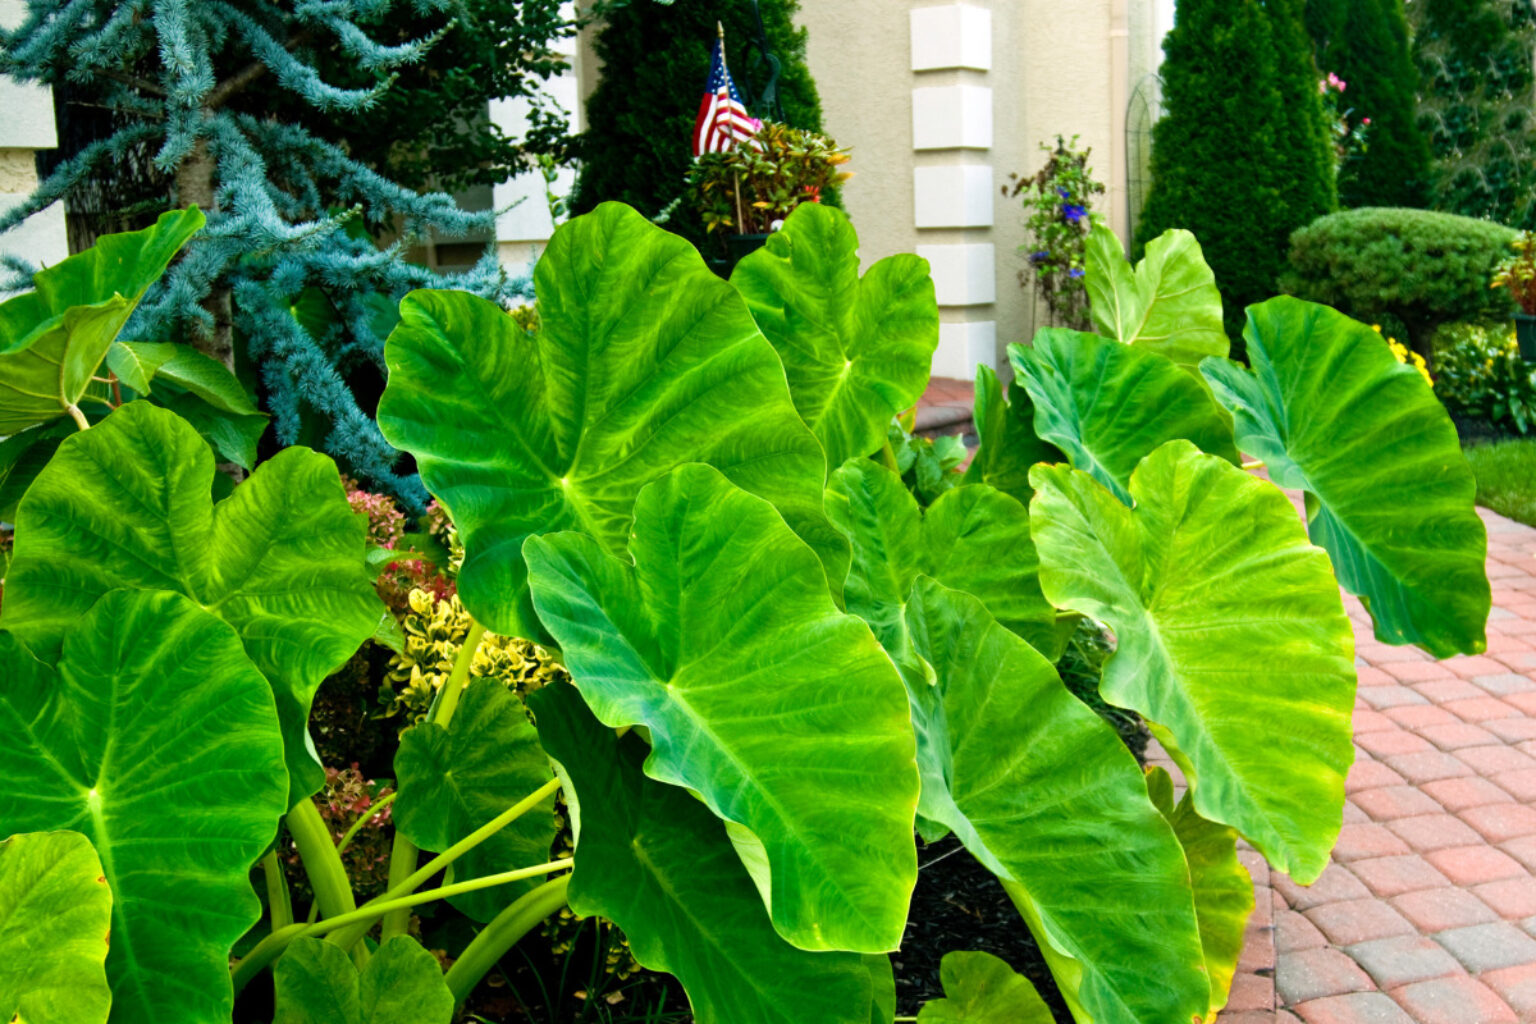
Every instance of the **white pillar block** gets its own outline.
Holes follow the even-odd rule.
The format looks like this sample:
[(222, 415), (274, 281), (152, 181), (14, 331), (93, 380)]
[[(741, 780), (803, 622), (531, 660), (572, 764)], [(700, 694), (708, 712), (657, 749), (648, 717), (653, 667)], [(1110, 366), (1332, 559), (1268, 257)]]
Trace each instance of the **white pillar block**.
[(910, 11), (911, 69), (915, 71), (962, 68), (991, 70), (991, 13), (989, 9), (960, 4), (942, 6), (918, 8)]
[[(48, 267), (60, 262), (69, 256), (64, 206), (60, 201), (34, 214), (0, 237), (0, 253), (14, 255), (40, 267)], [(17, 206), (27, 199), (26, 195), (0, 194), (0, 213)]]
[(965, 148), (988, 149), (992, 146), (993, 126), (992, 90), (986, 86), (958, 85), (954, 86), (916, 88), (912, 90), (914, 150), (925, 150)]
[(964, 380), (974, 380), (977, 365), (995, 366), (996, 323), (991, 321), (960, 323), (940, 323), (940, 341), (932, 359), (931, 372), (933, 376)]
[(921, 245), (916, 247), (917, 254), (929, 261), (938, 306), (962, 306), (990, 304), (996, 300), (995, 269), (995, 246), (991, 243), (951, 244)]
[(948, 228), (991, 227), (993, 223), (993, 170), (988, 164), (969, 164), (914, 168), (914, 223), (917, 228)]

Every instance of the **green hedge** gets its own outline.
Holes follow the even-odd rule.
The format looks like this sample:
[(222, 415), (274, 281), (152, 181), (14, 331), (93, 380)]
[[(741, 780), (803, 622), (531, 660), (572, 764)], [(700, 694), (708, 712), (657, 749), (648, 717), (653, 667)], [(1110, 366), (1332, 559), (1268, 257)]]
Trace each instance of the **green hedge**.
[(1510, 309), (1509, 296), (1488, 287), (1495, 265), (1505, 257), (1516, 232), (1499, 224), (1455, 215), (1405, 208), (1362, 208), (1321, 217), (1291, 235), (1290, 270), (1281, 279), (1282, 290), (1302, 298), (1328, 304), (1367, 323), (1388, 318), (1402, 323), (1412, 349), (1429, 358), (1431, 337), (1441, 324), (1499, 317)]

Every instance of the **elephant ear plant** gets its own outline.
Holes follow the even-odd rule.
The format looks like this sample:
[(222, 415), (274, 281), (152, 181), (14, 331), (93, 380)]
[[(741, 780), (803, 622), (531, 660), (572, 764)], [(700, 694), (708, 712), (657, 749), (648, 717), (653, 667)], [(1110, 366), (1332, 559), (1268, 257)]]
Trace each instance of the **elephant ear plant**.
[[(1052, 1015), (1029, 982), (987, 953), (954, 950), (942, 961), (944, 996), (898, 1019), (891, 957), (907, 924), (920, 844), (951, 834), (1004, 885), (1079, 1023), (1211, 1022), (1226, 1001), (1253, 895), (1235, 849), (1242, 838), (1304, 885), (1320, 875), (1341, 825), (1355, 683), (1351, 634), (1337, 584), (1362, 595), (1385, 642), (1418, 644), (1436, 655), (1481, 650), (1489, 597), (1471, 476), (1426, 385), (1367, 329), (1325, 308), (1280, 298), (1249, 310), (1250, 369), (1226, 361), (1217, 300), (1193, 239), (1172, 235), (1135, 271), (1101, 238), (1089, 254), (1096, 334), (1056, 331), (1010, 351), (1017, 377), (1008, 397), (990, 371), (978, 377), (979, 454), (962, 480), (925, 506), (901, 480), (887, 427), (921, 393), (939, 329), (931, 282), (921, 259), (895, 255), (860, 276), (856, 235), (841, 212), (806, 203), (724, 283), (687, 244), (612, 203), (559, 228), (537, 270), (538, 330), (467, 292), (414, 292), (403, 300), (378, 421), (452, 517), (466, 548), (458, 594), (476, 622), (431, 712), (401, 736), (388, 892), (360, 906), (309, 796), (319, 784), (306, 721), (314, 688), (378, 626), (362, 535), (328, 459), (290, 448), (213, 503), (213, 455), (189, 423), (148, 403), (132, 403), (64, 442), (22, 499), (0, 633), (1, 707), (21, 779), (0, 802), (0, 900), (18, 904), (29, 957), (48, 950), (49, 975), (0, 967), (0, 1010), (29, 1020), (200, 1022), (228, 1019), (234, 993), (271, 968), (277, 1022), (444, 1022), (509, 948), (561, 906), (616, 922), (641, 964), (678, 976), (700, 1024), (1045, 1023)], [(1184, 776), (1143, 772), (1111, 727), (1068, 691), (1052, 666), (1064, 632), (1086, 617), (1114, 632), (1100, 696), (1145, 718)], [(570, 675), (522, 699), (468, 669), (485, 630), (534, 638), (558, 651)], [(446, 973), (407, 933), (410, 907), (446, 898), (478, 928)], [(318, 920), (295, 921), (272, 842), (282, 819), (316, 891)], [(550, 860), (556, 791), (570, 810), (575, 856)], [(1239, 452), (1307, 495), (1303, 517)], [(246, 880), (263, 867), (267, 913)]]

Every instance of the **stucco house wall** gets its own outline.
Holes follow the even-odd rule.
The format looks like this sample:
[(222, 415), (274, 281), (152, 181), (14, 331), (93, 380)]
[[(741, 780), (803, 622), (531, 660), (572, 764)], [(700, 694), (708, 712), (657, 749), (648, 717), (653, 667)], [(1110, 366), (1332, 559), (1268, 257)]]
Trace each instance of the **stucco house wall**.
[(971, 378), (978, 363), (1002, 366), (1006, 344), (1031, 338), (1037, 321), (1033, 292), (1018, 284), (1024, 238), (1022, 206), (1000, 194), (1011, 173), (1030, 175), (1045, 161), (1039, 146), (1060, 134), (1092, 148), (1092, 168), (1109, 189), (1098, 209), (1124, 239), (1128, 224), (1125, 114), (1130, 89), (1157, 65), (1162, 33), (1171, 22), (1171, 3), (1136, 0), (973, 0), (937, 4), (930, 0), (805, 0), (799, 17), (809, 30), (809, 61), (822, 96), (827, 129), (841, 144), (852, 146), (855, 177), (845, 190), (845, 204), (859, 230), (865, 265), (894, 252), (916, 252), (930, 259), (941, 309), (941, 343), (933, 364), (936, 376)]
[[(0, 210), (7, 210), (21, 203), (36, 187), (35, 153), (39, 150), (56, 148), (57, 144), (51, 89), (25, 84), (0, 76)], [(51, 265), (69, 256), (63, 204), (55, 204), (0, 237), (0, 254), (16, 256), (38, 265)], [(26, 12), (24, 0), (0, 0), (0, 24), (10, 29), (20, 24)]]

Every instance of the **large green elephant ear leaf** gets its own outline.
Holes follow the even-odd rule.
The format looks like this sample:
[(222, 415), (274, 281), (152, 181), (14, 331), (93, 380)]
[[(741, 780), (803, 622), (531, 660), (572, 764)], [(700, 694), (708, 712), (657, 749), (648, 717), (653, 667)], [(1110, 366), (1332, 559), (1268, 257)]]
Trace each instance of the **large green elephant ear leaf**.
[(306, 448), (288, 448), (261, 466), (216, 507), (210, 498), (215, 471), (212, 453), (194, 429), (174, 414), (141, 401), (127, 403), (91, 429), (68, 438), (34, 481), (18, 507), (14, 555), (6, 582), (3, 623), (44, 660), (55, 658), (66, 635), (103, 593), (119, 588), (170, 590), (186, 595), (233, 626), (244, 640), (247, 653), (271, 684), (282, 721), (294, 802), (320, 789), (324, 779), (306, 730), (315, 689), (372, 635), (385, 612), (365, 569), (365, 526), (350, 508), (333, 461)]
[(16, 831), (71, 830), (84, 834), (97, 850), (113, 900), (107, 969), (114, 1024), (198, 1024), (231, 1018), (233, 996), (228, 957), (232, 946), (258, 919), (261, 907), (248, 881), (250, 868), (275, 835), (287, 791), (281, 734), (270, 688), (246, 655), (236, 632), (180, 594), (115, 590), (70, 629), (56, 670), (36, 661), (8, 634), (0, 633), (0, 726), (8, 737), (5, 786), (0, 789), (0, 821)]
[(918, 653), (932, 666), (936, 684), (908, 683), (923, 783), (920, 814), (949, 827), (973, 855), (1003, 880), (1023, 912), (1067, 999), (1093, 1020), (1160, 1021), (1189, 1019), (1206, 1008), (1209, 997), (1189, 877), (1176, 836), (1149, 799), (1141, 770), (1112, 729), (1064, 687), (1050, 662), (997, 624), (976, 599), (920, 577), (905, 614)]
[(1074, 467), (1091, 475), (1123, 501), (1129, 502), (1129, 480), (1138, 463), (1162, 444), (1181, 439), (1192, 441), (1201, 450), (1239, 464), (1230, 424), (1203, 384), (1161, 354), (1090, 334), (1049, 327), (1037, 333), (1032, 347), (1009, 346), (1011, 363), (1035, 404), (1035, 428), (1039, 436), (1060, 447)]
[(390, 443), (414, 455), (426, 486), (449, 510), (466, 548), (458, 591), (472, 615), (497, 634), (542, 637), (529, 603), (521, 543), (530, 535), (567, 530), (586, 532), (613, 554), (624, 550), (639, 489), (681, 463), (713, 464), (738, 486), (771, 502), (824, 559), (834, 589), (846, 573), (847, 551), (820, 508), (827, 467), (819, 446), (794, 409), (779, 360), (736, 290), (710, 272), (693, 246), (620, 204), (609, 203), (558, 228), (535, 272), (541, 327), (533, 339), (495, 304), (462, 292), (414, 291), (401, 304), (402, 320), (385, 347), (391, 376), (379, 408), (379, 426)]
[(396, 936), (379, 947), (361, 973), (354, 966), (348, 953), (335, 944), (308, 937), (297, 938), (285, 951), (273, 970), (276, 1003), (274, 1024), (448, 1024), (452, 1020), (455, 1002), (437, 958), (412, 937)]
[(861, 280), (857, 234), (844, 212), (818, 203), (803, 203), (787, 218), (781, 230), (769, 236), (765, 247), (739, 261), (730, 278), (782, 360), (796, 409), (824, 447), (831, 466), (878, 451), (886, 441), (886, 427), (894, 415), (916, 404), (926, 386), (939, 333), (938, 307), (927, 261), (913, 254), (897, 254), (878, 261)]
[(1060, 466), (1038, 466), (1031, 472), (1037, 493), (1030, 509), (1044, 592), (1053, 602), (1109, 624), (1118, 648), (1105, 664), (1100, 689), (1107, 702), (1139, 712), (1185, 773), (1199, 815), (1236, 828), (1277, 867), (1307, 885), (1323, 870), (1341, 827), (1344, 775), (1353, 758), (1350, 721), (1355, 685), (1352, 633), (1325, 553), (1310, 544), (1293, 508), (1280, 490), (1182, 442), (1172, 442), (1146, 459), (1130, 481), (1134, 512), (1085, 474)]
[(149, 286), (158, 280), (177, 253), (205, 223), (204, 215), (194, 208), (162, 214), (155, 225), (144, 230), (103, 236), (94, 246), (34, 275), (34, 289), (0, 304), (0, 437), (67, 414), (83, 398), (94, 374)]
[(1249, 308), (1245, 334), (1252, 371), (1222, 360), (1208, 360), (1200, 366), (1220, 401), (1232, 411), (1241, 449), (1266, 463), (1271, 479), (1283, 487), (1305, 491), (1310, 537), (1329, 552), (1341, 583), (1364, 602), (1374, 618), (1377, 639), (1392, 644), (1418, 644), (1438, 657), (1483, 651), (1492, 593), (1485, 574), (1486, 532), (1474, 508), (1475, 482), (1447, 413), (1416, 370), (1398, 362), (1373, 330), (1327, 307), (1282, 296)]
[(896, 474), (868, 459), (850, 460), (833, 475), (827, 498), (828, 515), (850, 541), (854, 557), (845, 591), (847, 610), (868, 621), (881, 643), (906, 673), (925, 674), (911, 659), (911, 644), (905, 640), (905, 606), (917, 576), (925, 575), (977, 597), (1000, 623), (1051, 656), (1059, 655), (1055, 608), (1046, 601), (1038, 584), (1038, 558), (1030, 538), (1027, 509), (1011, 497), (983, 484), (965, 485), (945, 493), (924, 512)]
[(1247, 922), (1255, 906), (1253, 880), (1236, 855), (1239, 836), (1234, 829), (1205, 820), (1195, 811), (1188, 792), (1176, 803), (1172, 779), (1163, 768), (1148, 769), (1147, 782), (1150, 797), (1177, 834), (1189, 866), (1204, 957), (1211, 988), (1210, 1020), (1226, 1005), (1234, 973), (1243, 948)]
[(1053, 1024), (1053, 1015), (1028, 979), (1016, 973), (1000, 958), (986, 952), (952, 952), (944, 955), (939, 973), (946, 997), (926, 1003), (917, 1016), (918, 1024)]
[(525, 546), (537, 613), (560, 645), (575, 683), (599, 719), (611, 727), (646, 725), (654, 748), (644, 767), (650, 778), (694, 790), (754, 851), (763, 868), (755, 876), (779, 933), (800, 948), (883, 952), (897, 947), (917, 870), (912, 831), (918, 794), (914, 741), (901, 680), (865, 623), (835, 607), (816, 557), (767, 502), (738, 489), (710, 466), (682, 466), (642, 491), (636, 507), (631, 565), (607, 553), (590, 537), (569, 533), (529, 539)]
[(1143, 260), (1132, 269), (1113, 230), (1101, 224), (1094, 226), (1087, 244), (1086, 282), (1093, 322), (1098, 333), (1127, 345), (1134, 345), (1161, 354), (1191, 373), (1197, 373), (1201, 359), (1227, 356), (1230, 345), (1224, 326), (1221, 296), (1195, 235), (1184, 229), (1170, 229), (1148, 244)]
[(576, 914), (605, 916), (621, 927), (637, 960), (647, 968), (674, 973), (684, 984), (697, 1024), (868, 1024), (872, 1014), (872, 979), (879, 970), (890, 987), (890, 964), (866, 964), (868, 958), (845, 952), (809, 952), (792, 946), (775, 932), (762, 901), (721, 822), (685, 790), (649, 779), (641, 768), (649, 750), (636, 734), (619, 737), (595, 718), (573, 686), (558, 682), (529, 695), (529, 702), (538, 719), (540, 738), (567, 782), (577, 843), (568, 901)]
[(1033, 494), (1028, 478), (1029, 469), (1038, 462), (1060, 462), (1066, 457), (1053, 445), (1040, 439), (1034, 428), (1034, 406), (1028, 392), (1014, 383), (1007, 400), (994, 369), (980, 365), (977, 370), (973, 419), (977, 431), (979, 447), (963, 479), (968, 483), (985, 483), (1027, 505)]
[[(399, 794), (393, 814), (396, 827), (418, 848), (440, 853), (551, 780), (550, 767), (520, 701), (499, 679), (482, 678), (471, 681), (448, 726), (426, 721), (405, 731), (394, 761)], [(464, 855), (454, 865), (456, 882), (546, 862), (555, 836), (552, 796)], [(535, 879), (453, 897), (452, 904), (472, 918), (487, 923), (511, 901), (539, 884)]]
[[(30, 1024), (106, 1024), (112, 999), (104, 964), (108, 953), (112, 897), (97, 855), (88, 838), (76, 831), (18, 833), (0, 843), (0, 919), (6, 923), (0, 934), (0, 1020)], [(0, 663), (6, 663), (6, 641), (0, 638)]]

